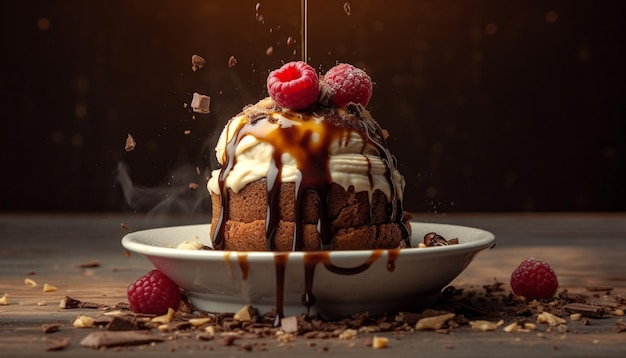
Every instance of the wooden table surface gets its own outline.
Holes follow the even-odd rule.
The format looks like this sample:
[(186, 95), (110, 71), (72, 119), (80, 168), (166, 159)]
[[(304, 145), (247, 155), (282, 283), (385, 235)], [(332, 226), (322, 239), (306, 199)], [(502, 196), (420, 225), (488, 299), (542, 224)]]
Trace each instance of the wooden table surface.
[[(85, 301), (112, 305), (126, 301), (126, 287), (137, 278), (152, 269), (151, 263), (139, 255), (127, 256), (119, 240), (128, 232), (157, 227), (203, 223), (204, 218), (181, 216), (156, 216), (131, 214), (40, 214), (0, 214), (0, 295), (7, 293), (8, 305), (0, 305), (0, 356), (78, 356), (82, 357), (110, 355), (158, 356), (173, 355), (173, 343), (168, 341), (154, 345), (114, 349), (104, 351), (83, 347), (78, 342), (95, 328), (76, 329), (71, 322), (80, 314), (96, 315), (95, 309), (59, 309), (59, 303), (65, 295)], [(626, 213), (544, 213), (518, 214), (416, 214), (414, 220), (478, 227), (493, 232), (498, 243), (495, 248), (481, 252), (470, 265), (451, 285), (460, 288), (482, 287), (498, 281), (504, 283), (507, 291), (510, 274), (522, 260), (528, 257), (539, 257), (549, 262), (558, 274), (561, 289), (590, 296), (600, 303), (616, 302), (616, 297), (626, 297)], [(589, 320), (587, 326), (581, 321), (567, 321), (567, 330), (549, 330), (545, 324), (530, 332), (507, 333), (501, 330), (485, 332), (465, 327), (452, 330), (447, 334), (425, 331), (410, 332), (400, 337), (389, 332), (389, 347), (378, 351), (362, 343), (368, 334), (359, 334), (355, 340), (325, 339), (312, 340), (300, 337), (286, 345), (269, 338), (265, 350), (245, 352), (235, 346), (225, 346), (218, 341), (204, 342), (201, 350), (195, 342), (174, 346), (179, 355), (239, 356), (246, 354), (277, 357), (297, 355), (306, 356), (374, 356), (387, 355), (436, 357), (473, 356), (524, 357), (528, 356), (597, 357), (626, 357), (626, 332), (618, 332), (616, 328), (625, 318), (608, 313), (606, 318)], [(51, 337), (68, 337), (71, 343), (61, 351), (47, 352)], [(44, 334), (41, 329), (42, 323), (62, 323), (60, 332)], [(610, 292), (590, 292), (589, 287), (612, 287)], [(43, 283), (54, 285), (58, 290), (51, 292), (42, 292)], [(30, 287), (23, 282), (27, 277), (38, 283), (37, 287)], [(84, 268), (78, 266), (98, 260), (99, 266)]]

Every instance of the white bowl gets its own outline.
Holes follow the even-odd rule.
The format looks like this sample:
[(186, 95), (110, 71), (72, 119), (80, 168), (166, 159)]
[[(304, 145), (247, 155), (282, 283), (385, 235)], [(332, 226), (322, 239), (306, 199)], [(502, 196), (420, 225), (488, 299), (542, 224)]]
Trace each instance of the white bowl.
[[(454, 225), (412, 222), (412, 244), (415, 248), (388, 250), (359, 250), (316, 253), (312, 252), (246, 252), (207, 250), (184, 250), (176, 248), (180, 242), (197, 240), (210, 247), (209, 225), (192, 225), (150, 229), (127, 234), (122, 238), (122, 244), (126, 249), (146, 256), (156, 267), (179, 285), (197, 308), (212, 312), (236, 312), (246, 305), (253, 305), (261, 314), (276, 308), (286, 316), (307, 313), (307, 307), (302, 300), (304, 292), (312, 293), (317, 299), (308, 312), (332, 319), (366, 311), (373, 315), (389, 312), (414, 310), (433, 304), (441, 290), (467, 267), (477, 253), (496, 244), (492, 233), (479, 229)], [(436, 232), (447, 239), (458, 238), (459, 244), (438, 247), (416, 248), (428, 232)], [(305, 263), (317, 262), (312, 278), (305, 278)], [(344, 268), (351, 272), (336, 273), (335, 268)], [(284, 267), (284, 277), (280, 273), (280, 267)], [(284, 265), (277, 263), (285, 259)], [(354, 273), (358, 267), (362, 272)]]

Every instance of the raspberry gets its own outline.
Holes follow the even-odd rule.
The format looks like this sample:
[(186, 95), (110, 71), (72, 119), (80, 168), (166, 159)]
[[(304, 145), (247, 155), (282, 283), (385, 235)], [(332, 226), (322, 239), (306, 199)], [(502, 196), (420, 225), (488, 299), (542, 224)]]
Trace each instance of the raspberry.
[(163, 314), (167, 312), (169, 308), (177, 309), (181, 299), (181, 293), (177, 284), (164, 274), (158, 270), (152, 270), (128, 286), (127, 295), (130, 306), (133, 311), (138, 313), (155, 314)]
[(301, 61), (289, 62), (278, 69), (271, 72), (267, 79), (267, 87), (270, 97), (281, 106), (287, 108), (295, 110), (305, 108), (317, 101), (319, 93), (319, 81), (315, 70), (309, 65)]
[(344, 106), (350, 102), (359, 103), (364, 106), (368, 104), (372, 94), (372, 80), (366, 72), (349, 64), (342, 63), (335, 66), (328, 71), (323, 77), (323, 81), (331, 87), (335, 91), (334, 102), (335, 106)]
[(550, 298), (555, 294), (558, 288), (558, 281), (556, 275), (548, 263), (542, 261), (534, 258), (529, 258), (520, 263), (517, 269), (511, 274), (511, 288), (516, 295), (525, 297), (529, 299)]

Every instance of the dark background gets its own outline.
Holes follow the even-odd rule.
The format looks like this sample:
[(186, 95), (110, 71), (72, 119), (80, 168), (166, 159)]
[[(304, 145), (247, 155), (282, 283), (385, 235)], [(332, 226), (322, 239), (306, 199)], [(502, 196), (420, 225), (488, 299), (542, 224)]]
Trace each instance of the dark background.
[[(352, 1), (350, 17), (343, 10), (344, 1), (311, 0), (309, 7), (309, 63), (324, 72), (336, 62), (350, 62), (366, 70), (376, 83), (369, 110), (391, 132), (390, 143), (407, 181), (405, 205), (408, 210), (422, 212), (521, 211), (626, 211), (625, 131), (625, 1), (490, 1), (452, 0)], [(255, 16), (256, 1), (148, 1), (144, 0), (42, 1), (3, 1), (0, 6), (2, 32), (1, 97), (0, 211), (173, 211), (203, 213), (210, 209), (204, 187), (209, 170), (216, 167), (213, 151), (216, 138), (226, 121), (244, 106), (266, 95), (265, 80), (268, 72), (287, 61), (300, 59), (300, 0), (261, 1), (262, 22)], [(184, 106), (196, 91), (212, 97), (211, 114), (198, 115)], [(193, 72), (190, 59), (194, 53), (207, 59), (206, 68)], [(138, 144), (134, 151), (126, 152), (123, 144), (130, 133)], [(233, 69), (226, 65), (231, 54), (239, 61)], [(286, 45), (289, 35), (297, 40), (295, 46)], [(271, 57), (265, 54), (270, 45), (275, 49)], [(199, 189), (189, 188), (189, 183), (199, 183)]]

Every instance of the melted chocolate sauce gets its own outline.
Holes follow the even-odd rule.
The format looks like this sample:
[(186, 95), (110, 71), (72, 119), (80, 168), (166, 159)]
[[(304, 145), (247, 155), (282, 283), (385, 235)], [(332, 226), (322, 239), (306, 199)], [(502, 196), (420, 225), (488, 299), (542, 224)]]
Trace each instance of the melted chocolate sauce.
[[(375, 121), (368, 116), (363, 116), (364, 109), (357, 105), (350, 105), (345, 113), (337, 114), (332, 112), (320, 122), (313, 113), (284, 112), (280, 113), (282, 118), (272, 117), (272, 111), (254, 113), (240, 123), (233, 137), (226, 145), (225, 156), (218, 180), (221, 197), (221, 206), (212, 239), (214, 249), (224, 249), (224, 230), (228, 205), (228, 190), (225, 185), (225, 181), (236, 162), (235, 151), (241, 140), (250, 135), (273, 146), (274, 151), (267, 175), (266, 247), (269, 252), (275, 249), (274, 238), (279, 221), (279, 195), (281, 187), (282, 155), (288, 153), (296, 160), (299, 172), (295, 185), (295, 224), (292, 251), (301, 251), (303, 247), (303, 224), (301, 218), (302, 202), (307, 191), (314, 191), (320, 200), (317, 228), (320, 234), (320, 250), (332, 250), (332, 234), (330, 222), (327, 212), (331, 181), (331, 174), (329, 169), (330, 149), (332, 143), (343, 139), (346, 145), (349, 141), (351, 131), (358, 131), (365, 134), (364, 141), (377, 150), (386, 167), (385, 176), (391, 189), (391, 195), (388, 205), (388, 213), (389, 221), (398, 223), (402, 228), (406, 246), (410, 247), (409, 232), (402, 220), (402, 202), (398, 199), (397, 188), (393, 179), (395, 160), (382, 139), (382, 130)], [(349, 120), (360, 121), (361, 125), (346, 126), (337, 124)], [(373, 186), (373, 178), (368, 174), (369, 181)], [(347, 115), (348, 119), (340, 118)]]
[[(385, 143), (382, 130), (376, 122), (367, 115), (363, 116), (365, 110), (362, 106), (350, 104), (346, 110), (317, 108), (322, 112), (320, 116), (313, 113), (280, 112), (280, 116), (273, 116), (277, 109), (255, 109), (254, 113), (243, 114), (248, 116), (246, 120), (241, 121), (226, 145), (225, 156), (218, 180), (221, 197), (221, 206), (212, 239), (214, 249), (223, 250), (225, 245), (224, 233), (228, 208), (228, 191), (225, 182), (236, 161), (235, 150), (243, 138), (250, 135), (259, 140), (271, 144), (274, 150), (267, 175), (266, 246), (268, 251), (275, 251), (274, 236), (279, 223), (279, 199), (281, 187), (282, 155), (288, 153), (295, 159), (299, 170), (295, 184), (295, 219), (292, 251), (302, 251), (304, 245), (302, 211), (305, 194), (312, 190), (319, 199), (317, 228), (320, 235), (320, 252), (308, 252), (304, 254), (305, 290), (301, 300), (308, 310), (317, 302), (312, 290), (316, 266), (321, 263), (331, 272), (342, 275), (353, 275), (367, 270), (382, 254), (384, 250), (374, 250), (367, 261), (358, 266), (346, 268), (333, 265), (330, 261), (330, 252), (333, 248), (331, 224), (327, 210), (331, 184), (331, 174), (329, 168), (331, 144), (342, 139), (348, 144), (351, 132), (364, 133), (364, 149), (375, 147), (386, 167), (385, 176), (391, 189), (391, 195), (388, 205), (388, 221), (398, 223), (402, 229), (405, 245), (410, 248), (409, 231), (402, 219), (402, 202), (398, 198), (398, 191), (393, 176), (396, 162)], [(279, 325), (283, 312), (285, 270), (288, 253), (275, 253), (276, 283), (276, 318), (275, 325)], [(398, 249), (387, 250), (388, 257), (387, 268), (390, 272), (395, 270), (395, 261), (399, 253)], [(238, 260), (245, 280), (248, 275), (247, 255), (239, 255)], [(368, 170), (369, 185), (373, 186), (373, 178)], [(372, 216), (370, 204), (370, 222)]]
[(275, 319), (273, 324), (275, 327), (280, 326), (280, 321), (284, 316), (284, 294), (285, 272), (286, 265), (288, 258), (288, 253), (275, 253), (274, 256), (275, 265), (276, 281), (276, 312)]
[(247, 280), (249, 271), (249, 267), (247, 259), (247, 253), (243, 253), (239, 252), (237, 255), (239, 265), (242, 272), (242, 278), (243, 280)]

